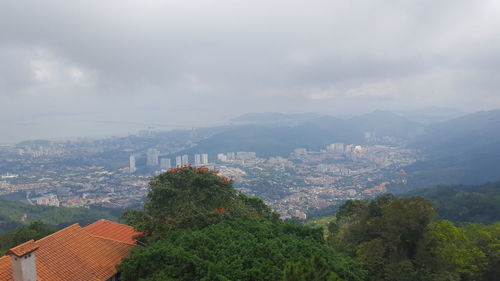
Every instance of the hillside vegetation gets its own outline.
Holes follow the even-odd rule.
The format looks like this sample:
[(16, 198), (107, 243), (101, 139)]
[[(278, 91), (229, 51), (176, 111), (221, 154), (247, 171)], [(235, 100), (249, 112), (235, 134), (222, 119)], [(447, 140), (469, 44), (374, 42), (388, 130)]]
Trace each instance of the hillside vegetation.
[(451, 120), (431, 125), (426, 128), (426, 133), (419, 137), (411, 146), (417, 149), (421, 149), (428, 158), (424, 161), (418, 162), (406, 169), (410, 176), (408, 180), (411, 187), (417, 187), (440, 184), (480, 184), (500, 180), (500, 110), (494, 110), (475, 113)]
[(8, 250), (16, 246), (32, 239), (37, 240), (49, 235), (55, 231), (55, 229), (40, 221), (34, 221), (26, 225), (21, 226), (15, 230), (0, 234), (0, 257)]
[(433, 201), (440, 218), (450, 220), (454, 222), (461, 223), (467, 222), (484, 223), (488, 224), (500, 221), (500, 182), (474, 186), (455, 185), (430, 187), (411, 191), (403, 196), (421, 196)]
[(471, 224), (459, 227), (447, 220), (437, 220), (435, 211), (430, 201), (420, 197), (396, 198), (391, 195), (385, 195), (373, 200), (348, 201), (340, 207), (335, 220), (329, 224), (330, 235), (328, 239), (330, 245), (335, 249), (352, 257), (369, 272), (369, 281), (411, 281), (420, 280), (424, 281), (479, 280), (489, 281), (494, 280), (500, 280), (500, 222), (491, 225)]
[(134, 249), (130, 257), (124, 260), (120, 267), (122, 280), (128, 281), (137, 280), (281, 280), (347, 280), (358, 281), (365, 280), (365, 271), (352, 259), (336, 252), (325, 244), (322, 228), (312, 228), (283, 222), (259, 199), (236, 193), (231, 181), (220, 177), (213, 171), (188, 167), (173, 170), (160, 175), (151, 181), (149, 194), (143, 210), (130, 211), (124, 215), (128, 222), (143, 233), (142, 242), (148, 246)]
[[(472, 223), (478, 223), (491, 224), (500, 221), (500, 182), (494, 182), (481, 185), (441, 185), (415, 189), (408, 192), (395, 194), (399, 197), (403, 198), (417, 196), (425, 198), (431, 201), (436, 211), (439, 218), (449, 220), (457, 224)], [(309, 219), (307, 222), (313, 225), (322, 225), (321, 221), (330, 220), (337, 213), (339, 206), (335, 205), (326, 208), (316, 209), (307, 214)]]
[(422, 197), (397, 198), (391, 195), (385, 195), (373, 200), (350, 200), (341, 205), (335, 217), (318, 223), (328, 223), (326, 234), (321, 228), (305, 226), (281, 221), (260, 199), (238, 194), (228, 179), (217, 176), (216, 172), (201, 168), (185, 167), (169, 171), (156, 177), (151, 181), (149, 193), (143, 210), (130, 210), (125, 215), (125, 219), (144, 235), (138, 239), (146, 246), (134, 249), (131, 255), (118, 266), (123, 281), (173, 280), (266, 280), (307, 281), (311, 280), (424, 281), (479, 281), (500, 280), (500, 223), (488, 225), (474, 224), (458, 226), (447, 220), (439, 220), (432, 202)]
[(375, 112), (349, 119), (341, 119), (330, 116), (324, 116), (317, 118), (306, 120), (294, 126), (275, 126), (253, 125), (237, 126), (227, 129), (199, 142), (197, 146), (178, 153), (207, 153), (214, 155), (219, 152), (254, 151), (261, 157), (280, 156), (286, 156), (295, 149), (300, 147), (315, 150), (323, 149), (329, 144), (336, 142), (366, 144), (365, 132), (370, 132), (379, 137), (387, 136), (405, 140), (414, 137), (420, 126), (416, 123), (391, 112), (380, 111)]
[(81, 225), (85, 225), (100, 219), (103, 218), (112, 220), (116, 220), (118, 218), (105, 211), (99, 211), (82, 208), (72, 208), (44, 206), (31, 205), (24, 201), (12, 201), (0, 199), (0, 233), (10, 231), (34, 221), (41, 221), (54, 228), (59, 229), (70, 225), (74, 223), (80, 223)]

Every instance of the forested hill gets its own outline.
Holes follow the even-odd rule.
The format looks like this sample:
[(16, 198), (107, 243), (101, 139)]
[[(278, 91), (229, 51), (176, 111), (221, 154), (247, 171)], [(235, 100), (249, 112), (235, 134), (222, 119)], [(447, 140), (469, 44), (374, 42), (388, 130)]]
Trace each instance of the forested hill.
[(231, 181), (205, 168), (185, 167), (171, 170), (156, 177), (150, 184), (150, 191), (143, 210), (129, 210), (125, 216), (127, 222), (144, 234), (137, 238), (148, 246), (135, 248), (129, 256), (118, 266), (123, 281), (138, 281), (175, 280), (179, 281), (198, 280), (348, 281), (483, 281), (500, 280), (500, 223), (488, 225), (476, 224), (456, 225), (449, 221), (438, 219), (432, 202), (422, 197), (397, 198), (389, 194), (384, 195), (372, 200), (349, 200), (340, 206), (338, 211), (326, 230), (281, 221), (260, 199), (237, 194)]
[(117, 217), (105, 211), (100, 211), (82, 208), (72, 208), (30, 205), (30, 204), (20, 201), (12, 201), (0, 199), (0, 233), (6, 232), (33, 221), (39, 220), (57, 229), (65, 227), (74, 223), (80, 223), (82, 226), (103, 218), (113, 220), (117, 220)]
[(404, 197), (419, 196), (432, 200), (436, 208), (440, 218), (462, 223), (465, 222), (486, 223), (488, 224), (500, 221), (500, 182), (475, 186), (453, 185), (447, 186), (437, 186), (414, 190), (404, 195)]
[[(338, 212), (325, 229), (305, 226), (291, 222), (284, 222), (259, 199), (238, 193), (229, 179), (218, 175), (217, 171), (202, 167), (196, 168), (189, 166), (170, 170), (155, 177), (150, 183), (149, 193), (142, 209), (127, 210), (122, 219), (142, 233), (138, 238), (143, 247), (135, 247), (128, 258), (123, 259), (117, 267), (123, 281), (189, 280), (209, 280), (330, 281), (483, 281), (500, 280), (500, 223), (488, 224), (455, 224), (447, 220), (442, 220), (436, 216), (435, 205), (430, 200), (417, 196), (401, 198), (386, 194), (371, 200), (349, 200), (340, 206)], [(5, 249), (27, 240), (42, 237), (55, 230), (41, 222), (35, 221), (0, 238)], [(426, 196), (441, 200), (453, 193), (470, 192), (466, 187), (451, 187), (442, 190), (438, 187), (434, 190), (420, 190)], [(498, 183), (477, 187), (477, 193), (498, 199)], [(36, 206), (21, 206), (25, 212)], [(50, 214), (52, 208), (42, 207)]]
[(306, 120), (297, 125), (291, 126), (271, 126), (255, 125), (237, 126), (218, 133), (200, 142), (197, 146), (178, 153), (208, 153), (212, 155), (219, 152), (254, 151), (260, 156), (266, 157), (275, 156), (286, 156), (296, 148), (305, 148), (313, 150), (323, 149), (329, 144), (336, 142), (363, 144), (368, 143), (364, 134), (368, 132), (380, 138), (387, 136), (400, 139), (413, 138), (421, 127), (416, 123), (391, 112), (383, 111), (376, 111), (368, 114), (349, 119), (342, 119), (330, 116), (324, 116), (317, 118)]
[(500, 180), (500, 110), (494, 110), (475, 113), (432, 125), (426, 128), (426, 133), (422, 135), (411, 145), (415, 148), (421, 150), (428, 156), (425, 161), (418, 162), (406, 169), (410, 176), (408, 181), (411, 186), (416, 187), (440, 184), (480, 184)]
[(299, 121), (302, 121), (310, 119), (318, 118), (320, 115), (313, 113), (286, 114), (282, 113), (274, 112), (266, 112), (262, 113), (248, 113), (234, 118), (229, 121), (240, 123), (257, 124), (266, 124), (273, 123), (282, 124), (291, 123)]
[[(451, 221), (458, 224), (469, 223), (479, 223), (490, 224), (500, 221), (500, 180), (499, 182), (489, 183), (481, 185), (440, 185), (416, 189), (396, 195), (400, 198), (407, 198), (415, 196), (422, 197), (431, 201), (436, 211), (439, 218)], [(333, 206), (325, 208), (313, 210), (307, 215), (315, 221), (322, 220), (327, 220), (336, 214), (338, 210), (338, 206)]]

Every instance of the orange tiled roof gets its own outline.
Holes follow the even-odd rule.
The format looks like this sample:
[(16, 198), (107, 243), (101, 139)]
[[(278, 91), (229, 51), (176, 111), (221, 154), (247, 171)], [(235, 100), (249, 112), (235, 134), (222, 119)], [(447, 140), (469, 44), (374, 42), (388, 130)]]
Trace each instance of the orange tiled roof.
[(135, 241), (133, 237), (141, 234), (140, 232), (136, 232), (133, 227), (115, 222), (103, 219), (95, 222), (83, 228), (93, 235), (115, 240), (126, 243), (134, 243)]
[(4, 280), (8, 281), (12, 280), (12, 266), (10, 258), (11, 257), (5, 256), (1, 257), (0, 258), (0, 280)]
[(37, 248), (38, 250), (38, 245), (34, 240), (30, 240), (13, 248), (8, 251), (8, 254), (12, 254), (17, 256), (20, 257), (26, 254), (35, 251)]
[[(37, 276), (40, 281), (95, 281), (106, 280), (116, 274), (116, 270), (115, 266), (120, 263), (122, 258), (127, 257), (134, 245), (103, 237), (94, 236), (90, 232), (76, 224), (68, 227), (36, 241), (39, 248), (35, 251), (36, 256)], [(0, 257), (0, 281), (12, 281), (12, 265), (9, 256)]]

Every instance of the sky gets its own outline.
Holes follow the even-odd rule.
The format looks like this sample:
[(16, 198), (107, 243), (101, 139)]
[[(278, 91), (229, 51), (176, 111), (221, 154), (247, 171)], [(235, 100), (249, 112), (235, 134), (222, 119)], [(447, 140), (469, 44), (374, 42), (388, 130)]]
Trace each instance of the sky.
[(468, 112), (500, 108), (500, 2), (495, 0), (476, 1), (462, 0), (353, 1), (319, 0), (298, 1), (292, 0), (209, 0), (156, 1), (152, 0), (61, 1), (49, 0), (0, 0), (0, 143), (10, 143), (26, 139), (121, 135), (149, 127), (161, 130), (221, 124), (231, 118), (247, 112), (280, 112), (291, 113), (314, 112), (333, 115), (356, 114), (376, 110), (414, 110), (432, 107), (446, 107)]

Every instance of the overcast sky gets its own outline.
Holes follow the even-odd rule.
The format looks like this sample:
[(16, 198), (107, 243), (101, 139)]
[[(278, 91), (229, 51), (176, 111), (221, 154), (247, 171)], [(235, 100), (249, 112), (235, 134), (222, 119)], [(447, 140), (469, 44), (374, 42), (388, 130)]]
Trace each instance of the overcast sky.
[(500, 108), (500, 1), (440, 0), (401, 1), (267, 0), (212, 0), (196, 1), (108, 0), (102, 1), (0, 0), (0, 143), (30, 138), (88, 135), (125, 134), (150, 125), (160, 129), (217, 123), (242, 113), (271, 111), (284, 112), (315, 112), (334, 115), (367, 112), (377, 109), (408, 110), (439, 106), (471, 111)]

